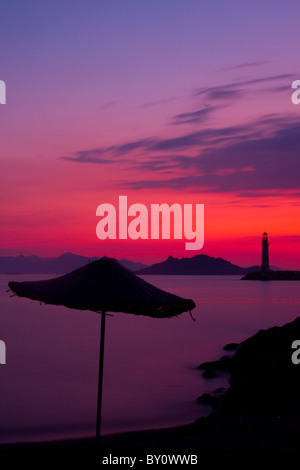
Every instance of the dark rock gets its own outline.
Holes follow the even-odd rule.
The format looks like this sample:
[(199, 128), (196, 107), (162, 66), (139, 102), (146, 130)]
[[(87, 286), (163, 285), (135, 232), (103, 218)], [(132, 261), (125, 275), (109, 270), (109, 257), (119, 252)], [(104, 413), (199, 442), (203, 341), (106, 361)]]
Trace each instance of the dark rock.
[(239, 343), (236, 343), (232, 342), (234, 343), (229, 343), (226, 345), (225, 345), (223, 349), (229, 351), (236, 351), (239, 346)]
[(211, 405), (214, 399), (214, 398), (211, 394), (207, 393), (205, 393), (203, 394), (197, 398), (197, 402), (202, 404), (206, 404)]
[(197, 402), (206, 405), (208, 405), (215, 409), (218, 409), (219, 405), (219, 399), (216, 397), (208, 393), (205, 393), (198, 397)]
[(222, 356), (220, 359), (220, 361), (228, 361), (229, 360), (229, 356), (225, 355), (226, 356)]
[(215, 258), (204, 254), (200, 254), (190, 258), (182, 258), (180, 259), (169, 256), (165, 261), (154, 264), (144, 269), (139, 270), (136, 274), (147, 275), (225, 275), (238, 274), (242, 275), (253, 271), (257, 271), (258, 267), (256, 266), (245, 268), (240, 267), (229, 262), (221, 258)]
[(210, 369), (222, 371), (229, 371), (230, 369), (230, 363), (231, 359), (227, 356), (225, 356), (219, 360), (215, 361), (207, 362), (203, 363), (198, 366), (199, 369)]
[(223, 387), (219, 387), (214, 393), (214, 394), (219, 396), (221, 395), (223, 396), (226, 391), (227, 390)]
[(300, 338), (300, 317), (296, 320), (281, 327), (274, 327), (267, 330), (261, 330), (253, 336), (241, 343), (239, 348), (229, 362), (231, 375), (229, 382), (230, 386), (225, 395), (223, 407), (225, 411), (250, 414), (259, 414), (264, 413), (280, 415), (288, 413), (300, 413), (300, 367), (294, 365), (291, 360), (292, 350), (291, 345), (294, 340)]
[(215, 371), (211, 369), (208, 369), (204, 371), (202, 375), (203, 378), (214, 378), (216, 377), (216, 373)]
[(205, 393), (198, 397), (197, 402), (205, 405), (209, 405), (210, 406), (216, 410), (219, 409), (223, 401), (224, 395), (226, 391), (224, 387), (219, 387), (213, 394)]
[(219, 450), (272, 450), (281, 451), (300, 450), (300, 365), (293, 364), (291, 358), (294, 351), (291, 346), (296, 339), (300, 339), (300, 317), (295, 320), (281, 327), (273, 327), (267, 330), (262, 330), (241, 343), (231, 359), (223, 361), (207, 362), (198, 367), (209, 370), (212, 363), (215, 368), (226, 365), (231, 375), (229, 381), (230, 386), (226, 391), (219, 389), (212, 394), (203, 394), (197, 401), (214, 407), (214, 412), (205, 417), (199, 419), (193, 424), (202, 434), (201, 442), (212, 434), (216, 439), (214, 446)]

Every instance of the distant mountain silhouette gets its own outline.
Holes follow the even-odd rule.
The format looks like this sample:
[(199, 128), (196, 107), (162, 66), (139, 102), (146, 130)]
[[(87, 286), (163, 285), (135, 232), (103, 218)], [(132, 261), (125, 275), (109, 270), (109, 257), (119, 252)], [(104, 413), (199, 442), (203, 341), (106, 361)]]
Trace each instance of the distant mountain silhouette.
[(201, 254), (202, 255), (197, 255), (191, 258), (184, 258), (180, 259), (169, 256), (169, 258), (163, 262), (154, 264), (146, 268), (144, 268), (136, 272), (136, 274), (147, 275), (232, 275), (241, 275), (261, 269), (257, 266), (247, 268), (243, 268), (233, 264), (221, 258), (216, 258)]
[[(100, 257), (86, 257), (70, 253), (65, 253), (57, 257), (41, 258), (35, 255), (27, 256), (22, 255), (15, 257), (0, 257), (0, 274), (11, 274), (15, 273), (22, 274), (64, 274), (76, 269), (85, 265), (90, 261), (94, 261)], [(123, 266), (132, 271), (137, 271), (148, 266), (141, 263), (136, 263), (126, 259), (118, 260)]]
[(134, 262), (130, 260), (124, 259), (120, 259), (119, 262), (121, 264), (126, 268), (136, 273), (136, 272), (140, 270), (148, 267), (148, 265), (138, 262)]

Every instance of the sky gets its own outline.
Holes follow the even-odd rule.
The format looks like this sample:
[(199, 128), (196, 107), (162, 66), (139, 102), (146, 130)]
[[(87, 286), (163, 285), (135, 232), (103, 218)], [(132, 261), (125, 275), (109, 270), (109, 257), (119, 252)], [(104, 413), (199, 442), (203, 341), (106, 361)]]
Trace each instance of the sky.
[[(0, 179), (1, 219), (0, 255), (23, 255), (56, 256), (67, 251), (88, 256), (111, 256), (149, 263), (164, 260), (167, 256), (188, 257), (201, 253), (224, 258), (242, 266), (261, 264), (261, 235), (267, 230), (270, 244), (270, 264), (281, 268), (300, 269), (300, 190), (299, 186), (300, 154), (300, 106), (291, 103), (292, 82), (300, 78), (297, 56), (300, 5), (298, 1), (258, 1), (154, 0), (150, 2), (134, 0), (66, 0), (38, 1), (2, 0), (0, 4), (0, 79), (6, 83), (6, 105), (0, 105)], [(204, 247), (198, 251), (185, 251), (185, 240), (99, 240), (96, 235), (98, 204), (111, 203), (117, 208), (119, 195), (127, 195), (129, 204), (205, 204)]]

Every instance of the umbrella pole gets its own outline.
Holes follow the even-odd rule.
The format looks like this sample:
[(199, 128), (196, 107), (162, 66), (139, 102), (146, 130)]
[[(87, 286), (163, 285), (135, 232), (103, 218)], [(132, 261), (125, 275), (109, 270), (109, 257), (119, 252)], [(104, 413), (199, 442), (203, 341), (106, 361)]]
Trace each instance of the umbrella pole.
[(104, 354), (104, 349), (105, 329), (105, 325), (106, 313), (102, 311), (101, 327), (100, 346), (99, 367), (98, 390), (97, 414), (96, 436), (96, 440), (99, 445), (100, 442), (101, 421), (102, 399), (103, 376)]

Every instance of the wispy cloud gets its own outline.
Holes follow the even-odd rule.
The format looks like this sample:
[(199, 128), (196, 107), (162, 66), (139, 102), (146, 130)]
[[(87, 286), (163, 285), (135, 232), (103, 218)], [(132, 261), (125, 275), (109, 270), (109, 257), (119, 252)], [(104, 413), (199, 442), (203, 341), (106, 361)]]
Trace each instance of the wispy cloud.
[(162, 100), (156, 100), (143, 103), (140, 107), (143, 108), (155, 107), (158, 106), (165, 105), (175, 100), (175, 98), (173, 97), (171, 98), (170, 98)]
[[(282, 127), (278, 129), (271, 135), (252, 138), (235, 143), (229, 143), (217, 148), (210, 148), (203, 150), (201, 154), (195, 157), (176, 157), (176, 163), (177, 175), (167, 179), (141, 179), (137, 181), (123, 183), (128, 187), (135, 189), (150, 188), (154, 189), (163, 188), (182, 190), (212, 191), (219, 192), (239, 192), (244, 195), (246, 191), (262, 191), (271, 190), (271, 194), (275, 195), (278, 191), (294, 189), (298, 191), (299, 185), (300, 162), (299, 158), (300, 150), (300, 122), (288, 122), (286, 117), (282, 117)], [(152, 162), (152, 170), (157, 169), (162, 162), (157, 160)], [(147, 162), (150, 170), (151, 163)], [(177, 176), (181, 172), (182, 176)]]
[(110, 161), (102, 157), (106, 152), (105, 150), (100, 148), (95, 148), (97, 149), (83, 150), (78, 151), (73, 155), (75, 156), (64, 156), (58, 157), (61, 159), (74, 162), (87, 163), (107, 163)]
[(111, 108), (119, 104), (120, 102), (120, 100), (110, 100), (112, 101), (108, 101), (100, 106), (99, 109), (104, 110)]
[(172, 137), (162, 138), (150, 136), (136, 140), (129, 140), (120, 144), (77, 151), (72, 155), (59, 157), (63, 160), (83, 164), (112, 165), (122, 165), (124, 177), (123, 187), (134, 189), (153, 189), (162, 188), (195, 191), (236, 192), (242, 197), (254, 197), (267, 191), (270, 197), (283, 190), (293, 189), (299, 191), (300, 156), (300, 122), (292, 115), (266, 114), (249, 123), (220, 127), (208, 127), (211, 115), (228, 104), (224, 102), (237, 99), (247, 92), (248, 88), (254, 86), (260, 91), (268, 82), (272, 84), (272, 88), (285, 89), (285, 83), (289, 84), (294, 74), (282, 74), (266, 77), (252, 78), (247, 80), (194, 90), (194, 96), (217, 101), (217, 104), (186, 112), (179, 113), (172, 118), (172, 124), (198, 124), (199, 128), (193, 132), (182, 133), (176, 132)]
[(279, 75), (275, 75), (239, 81), (206, 88), (202, 87), (194, 90), (194, 96), (202, 96), (206, 99), (214, 100), (219, 99), (223, 99), (227, 98), (232, 99), (239, 98), (245, 94), (252, 86), (257, 85), (261, 85), (269, 83), (280, 82), (284, 81), (290, 85), (291, 81), (295, 78), (295, 74), (283, 74)]
[(154, 140), (150, 139), (144, 139), (142, 140), (127, 142), (123, 144), (119, 145), (111, 146), (103, 148), (90, 149), (77, 151), (73, 156), (62, 156), (58, 158), (60, 159), (81, 163), (108, 164), (114, 164), (115, 162), (114, 157), (119, 156), (123, 156), (131, 153), (136, 150), (146, 149), (153, 145)]
[(206, 107), (199, 110), (191, 112), (183, 113), (178, 114), (173, 117), (172, 122), (174, 124), (200, 123), (206, 122), (208, 118), (215, 108), (211, 107)]
[(238, 70), (243, 69), (254, 68), (264, 66), (274, 62), (275, 61), (266, 60), (264, 61), (250, 62), (238, 64), (233, 66), (218, 69), (218, 71), (223, 71)]

